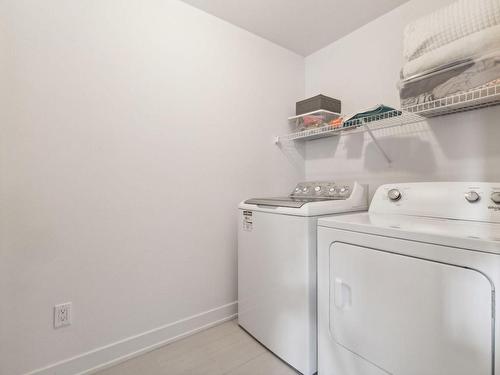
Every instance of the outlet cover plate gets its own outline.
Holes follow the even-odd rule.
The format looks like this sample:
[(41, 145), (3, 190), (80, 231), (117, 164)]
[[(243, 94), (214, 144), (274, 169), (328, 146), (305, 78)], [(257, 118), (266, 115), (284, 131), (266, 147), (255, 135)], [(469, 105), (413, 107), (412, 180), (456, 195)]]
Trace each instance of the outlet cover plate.
[(60, 304), (54, 306), (54, 328), (59, 328), (61, 327), (70, 325), (72, 321), (72, 305), (71, 301), (66, 303)]

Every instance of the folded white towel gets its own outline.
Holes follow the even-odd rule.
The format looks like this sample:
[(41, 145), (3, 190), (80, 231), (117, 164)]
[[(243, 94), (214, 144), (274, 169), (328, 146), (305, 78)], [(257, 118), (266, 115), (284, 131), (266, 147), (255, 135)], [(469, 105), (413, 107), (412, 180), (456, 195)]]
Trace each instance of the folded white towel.
[(412, 61), (430, 52), (455, 41), (480, 31), (500, 24), (500, 0), (459, 0), (446, 7), (442, 8), (431, 14), (421, 18), (413, 22), (406, 27), (404, 33), (404, 57), (406, 61)]
[(401, 74), (402, 79), (410, 79), (415, 76), (423, 76), (435, 70), (451, 65), (469, 60), (479, 60), (492, 55), (500, 55), (500, 24), (469, 35), (465, 37), (444, 45), (404, 64)]

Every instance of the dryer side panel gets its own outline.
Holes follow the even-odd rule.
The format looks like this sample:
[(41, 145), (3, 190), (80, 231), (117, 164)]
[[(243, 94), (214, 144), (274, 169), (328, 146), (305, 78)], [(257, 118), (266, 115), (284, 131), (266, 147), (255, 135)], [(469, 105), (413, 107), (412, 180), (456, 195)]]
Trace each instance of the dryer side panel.
[(470, 269), (377, 250), (365, 247), (336, 242), (331, 245), (329, 252), (330, 285), (329, 300), (329, 327), (331, 335), (337, 343), (380, 370), (396, 375), (491, 375), (493, 358), (492, 336), (493, 324), (493, 293), (490, 281), (480, 272)]

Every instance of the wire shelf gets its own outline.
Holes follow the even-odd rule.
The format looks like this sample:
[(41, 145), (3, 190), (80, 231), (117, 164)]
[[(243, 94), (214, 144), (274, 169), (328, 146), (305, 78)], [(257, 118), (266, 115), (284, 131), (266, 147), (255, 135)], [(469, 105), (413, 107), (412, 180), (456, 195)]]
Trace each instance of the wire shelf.
[(293, 116), (288, 118), (289, 121), (294, 120), (300, 119), (307, 116), (314, 115), (318, 115), (325, 114), (330, 115), (335, 117), (339, 117), (341, 115), (338, 113), (326, 110), (317, 110), (315, 111), (314, 111), (306, 113), (299, 115)]
[(345, 121), (341, 126), (327, 125), (281, 136), (276, 138), (276, 143), (287, 141), (303, 141), (346, 134), (350, 134), (368, 131), (372, 131), (424, 121), (424, 117), (417, 113), (412, 113), (400, 110), (394, 110), (384, 113)]
[[(304, 141), (341, 135), (345, 135), (363, 132), (367, 132), (377, 148), (390, 165), (392, 160), (374, 135), (373, 131), (422, 122), (427, 118), (492, 106), (500, 104), (500, 84), (491, 86), (480, 88), (429, 102), (406, 107), (401, 110), (394, 110), (379, 114), (351, 119), (345, 121), (340, 125), (325, 125), (289, 134), (275, 138), (275, 143), (278, 145), (285, 141)], [(300, 121), (301, 117), (305, 115), (291, 117), (289, 120)]]
[(431, 117), (466, 111), (492, 106), (500, 104), (500, 84), (497, 85), (476, 89), (428, 102), (405, 107), (404, 110), (411, 113), (415, 113), (427, 117)]

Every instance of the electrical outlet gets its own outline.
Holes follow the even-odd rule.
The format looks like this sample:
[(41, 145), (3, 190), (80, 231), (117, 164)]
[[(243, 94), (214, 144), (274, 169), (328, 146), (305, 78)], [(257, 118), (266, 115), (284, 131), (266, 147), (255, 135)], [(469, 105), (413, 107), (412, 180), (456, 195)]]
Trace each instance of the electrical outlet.
[(72, 315), (71, 310), (72, 304), (73, 303), (69, 302), (67, 303), (59, 304), (54, 306), (54, 328), (58, 328), (69, 325), (72, 323), (71, 318), (72, 320)]

